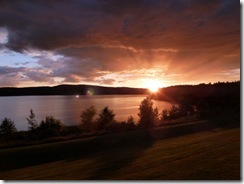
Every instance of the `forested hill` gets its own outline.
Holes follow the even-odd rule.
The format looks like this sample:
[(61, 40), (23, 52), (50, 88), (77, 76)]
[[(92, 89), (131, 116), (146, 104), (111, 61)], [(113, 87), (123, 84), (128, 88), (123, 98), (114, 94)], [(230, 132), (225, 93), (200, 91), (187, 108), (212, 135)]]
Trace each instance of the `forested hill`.
[[(88, 85), (58, 85), (60, 86), (48, 87), (32, 87), (18, 88), (10, 87), (0, 88), (0, 96), (11, 96), (34, 95), (92, 95), (102, 95), (117, 94), (121, 95), (126, 94), (149, 94), (148, 89), (142, 88), (117, 87), (107, 87)], [(199, 99), (200, 98), (211, 98), (209, 97), (219, 98), (224, 97), (234, 99), (232, 98), (236, 98), (240, 99), (240, 82), (231, 82), (210, 84), (188, 85), (182, 85), (166, 87), (160, 89), (157, 93), (153, 94), (154, 98), (159, 100), (174, 101), (176, 102), (183, 98)]]
[(206, 100), (209, 102), (214, 103), (218, 101), (219, 102), (226, 102), (233, 103), (237, 104), (240, 103), (240, 81), (236, 81), (238, 82), (220, 82), (212, 84), (187, 85), (183, 85), (173, 86), (165, 88), (160, 89), (160, 91), (154, 95), (154, 98), (160, 100), (164, 100), (179, 103), (186, 100), (189, 101), (194, 102), (201, 100)]
[(104, 87), (100, 86), (84, 85), (58, 85), (60, 86), (48, 87), (34, 87), (16, 88), (12, 87), (0, 88), (0, 96), (21, 96), (44, 95), (108, 95), (117, 94), (121, 95), (132, 94), (145, 94), (149, 91), (147, 89), (139, 88), (118, 87)]

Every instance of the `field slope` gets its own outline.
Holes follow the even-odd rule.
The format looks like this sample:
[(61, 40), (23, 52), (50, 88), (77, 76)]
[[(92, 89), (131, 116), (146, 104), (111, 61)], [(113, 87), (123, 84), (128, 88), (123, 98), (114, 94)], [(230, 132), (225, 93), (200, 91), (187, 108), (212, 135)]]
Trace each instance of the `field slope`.
[(0, 178), (4, 180), (28, 180), (32, 179), (43, 180), (88, 180), (92, 179), (135, 180), (198, 180), (240, 180), (240, 128), (232, 129), (216, 129), (193, 134), (164, 139), (156, 139), (152, 131), (141, 131), (115, 135), (109, 135), (93, 138), (41, 145), (0, 150), (1, 166)]

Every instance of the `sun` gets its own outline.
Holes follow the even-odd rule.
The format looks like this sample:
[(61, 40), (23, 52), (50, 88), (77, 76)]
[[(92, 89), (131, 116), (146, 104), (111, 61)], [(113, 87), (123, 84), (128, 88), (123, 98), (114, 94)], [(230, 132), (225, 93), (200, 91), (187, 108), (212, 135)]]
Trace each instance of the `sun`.
[(152, 86), (147, 88), (152, 92), (154, 92), (154, 93), (158, 91), (159, 87), (155, 86)]
[(148, 90), (149, 89), (150, 92), (155, 93), (158, 91), (161, 86), (162, 86), (160, 81), (151, 79), (152, 80), (147, 80), (145, 84), (145, 86)]

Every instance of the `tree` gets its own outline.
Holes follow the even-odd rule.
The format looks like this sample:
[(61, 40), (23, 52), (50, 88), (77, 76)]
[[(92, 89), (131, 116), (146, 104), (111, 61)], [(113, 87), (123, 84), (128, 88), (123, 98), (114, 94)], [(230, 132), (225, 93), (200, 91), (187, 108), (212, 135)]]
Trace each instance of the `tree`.
[(92, 126), (94, 118), (97, 112), (94, 106), (90, 106), (92, 107), (86, 109), (82, 111), (82, 113), (80, 117), (81, 117), (81, 128), (86, 131), (90, 131), (92, 130)]
[(26, 118), (28, 122), (29, 126), (29, 128), (28, 126), (29, 130), (33, 131), (33, 130), (37, 129), (38, 125), (38, 123), (35, 118), (35, 114), (34, 114), (32, 109), (31, 108), (29, 118)]
[(13, 121), (9, 118), (5, 118), (1, 121), (0, 128), (0, 135), (2, 135), (7, 136), (12, 134), (16, 132), (17, 132), (17, 130), (15, 126), (14, 121)]
[(155, 120), (159, 119), (158, 118), (158, 110), (157, 108), (153, 109), (153, 102), (151, 98), (147, 97), (141, 103), (139, 107), (139, 115), (138, 113), (139, 119), (139, 126), (145, 128), (154, 126)]
[(156, 108), (158, 107), (154, 108), (153, 113), (154, 111), (154, 124), (158, 124), (159, 122), (159, 116), (160, 116), (158, 108)]
[(42, 120), (39, 127), (38, 128), (39, 132), (43, 138), (54, 136), (60, 135), (61, 132), (64, 126), (62, 122), (61, 121), (57, 119), (52, 116), (48, 116), (44, 119), (46, 120)]
[(112, 123), (116, 120), (114, 120), (115, 115), (112, 110), (111, 111), (108, 107), (104, 107), (106, 108), (102, 109), (99, 115), (98, 121), (99, 125), (100, 130), (101, 129), (103, 128), (108, 124)]

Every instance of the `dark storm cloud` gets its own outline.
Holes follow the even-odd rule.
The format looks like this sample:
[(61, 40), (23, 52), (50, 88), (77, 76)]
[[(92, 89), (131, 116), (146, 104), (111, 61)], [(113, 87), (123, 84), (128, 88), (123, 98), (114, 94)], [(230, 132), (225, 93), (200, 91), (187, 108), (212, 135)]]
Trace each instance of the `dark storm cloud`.
[(78, 1), (69, 1), (69, 3), (66, 1), (13, 1), (2, 1), (1, 7), (0, 22), (0, 26), (7, 27), (9, 34), (9, 41), (7, 45), (10, 48), (15, 50), (20, 51), (29, 47), (34, 47), (47, 50), (62, 46), (66, 46), (69, 44), (75, 43), (77, 41), (84, 40), (88, 35), (89, 27), (92, 27), (93, 25), (99, 17), (95, 14), (88, 11), (83, 10), (89, 7), (86, 6), (86, 1), (81, 1), (84, 2), (80, 4), (76, 3)]
[[(110, 71), (131, 70), (137, 68), (148, 68), (162, 64), (167, 65), (169, 71), (177, 73), (207, 71), (215, 67), (215, 70), (235, 69), (239, 67), (240, 58), (239, 54), (240, 44), (240, 2), (236, 0), (135, 0), (57, 0), (42, 1), (38, 0), (22, 0), (16, 1), (0, 0), (0, 27), (6, 28), (8, 35), (8, 42), (4, 45), (14, 51), (22, 52), (29, 49), (37, 49), (51, 51), (65, 57), (56, 62), (63, 62), (63, 66), (47, 65), (54, 70), (51, 75), (57, 77), (64, 77), (66, 81), (79, 81), (75, 76), (92, 79), (100, 75), (98, 71)], [(39, 64), (46, 68), (48, 60), (44, 61), (40, 59)], [(113, 80), (104, 79), (111, 84)]]
[(9, 33), (9, 41), (7, 46), (15, 50), (21, 50), (30, 47), (34, 47), (48, 50), (73, 45), (84, 46), (98, 44), (113, 44), (113, 42), (118, 42), (136, 48), (159, 48), (164, 47), (169, 48), (206, 47), (210, 41), (217, 46), (225, 39), (225, 43), (232, 39), (239, 39), (229, 35), (239, 33), (239, 11), (240, 13), (239, 1), (217, 1), (219, 0), (203, 1), (178, 0), (168, 1), (156, 0), (150, 1), (146, 0), (122, 1), (107, 0), (101, 1), (76, 0), (64, 1), (33, 1), (29, 0), (15, 1), (6, 1), (2, 0), (0, 6), (0, 26), (7, 28)]
[(20, 71), (24, 70), (24, 68), (22, 67), (16, 68), (4, 66), (0, 66), (0, 76), (6, 75), (9, 74), (14, 74)]

